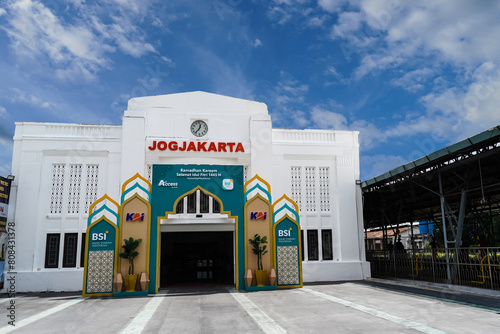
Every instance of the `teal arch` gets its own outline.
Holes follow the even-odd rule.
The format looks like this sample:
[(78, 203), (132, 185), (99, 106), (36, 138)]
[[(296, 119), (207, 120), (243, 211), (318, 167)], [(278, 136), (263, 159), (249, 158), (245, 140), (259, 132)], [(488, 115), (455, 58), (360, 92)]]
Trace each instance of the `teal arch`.
[(252, 191), (256, 189), (254, 188), (258, 188), (264, 192), (268, 198), (268, 199), (270, 203), (272, 202), (271, 195), (268, 191), (263, 188), (260, 184), (256, 184), (255, 186), (250, 189), (246, 192), (245, 191), (244, 198), (245, 203), (247, 200), (247, 195)]
[(127, 189), (121, 196), (121, 203), (125, 202), (124, 201), (125, 195), (129, 193), (131, 191), (136, 188), (138, 188), (144, 191), (148, 196), (148, 202), (151, 202), (151, 196), (150, 192), (136, 182), (133, 186)]
[(275, 218), (276, 214), (277, 214), (281, 211), (285, 209), (287, 209), (295, 215), (297, 223), (300, 225), (300, 219), (299, 215), (294, 209), (290, 208), (286, 202), (282, 207), (273, 213), (273, 222), (275, 222)]
[(119, 226), (119, 215), (113, 211), (105, 204), (104, 205), (99, 208), (99, 209), (95, 211), (89, 216), (88, 221), (88, 226), (92, 225), (91, 224), (92, 218), (100, 212), (106, 209), (107, 210), (116, 217), (117, 221), (117, 224), (115, 225)]

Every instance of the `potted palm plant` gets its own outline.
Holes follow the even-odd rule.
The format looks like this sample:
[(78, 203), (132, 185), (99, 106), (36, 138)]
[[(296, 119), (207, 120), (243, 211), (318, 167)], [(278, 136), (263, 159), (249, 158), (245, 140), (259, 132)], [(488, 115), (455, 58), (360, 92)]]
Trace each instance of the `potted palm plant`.
[(255, 270), (255, 275), (257, 283), (257, 286), (266, 286), (267, 270), (263, 270), (262, 260), (262, 256), (269, 252), (266, 250), (267, 246), (267, 236), (262, 237), (258, 234), (255, 234), (253, 238), (249, 239), (249, 242), (252, 247), (253, 253), (257, 255), (257, 270)]
[(129, 261), (129, 268), (128, 275), (124, 275), (125, 284), (127, 292), (135, 291), (135, 287), (137, 280), (137, 276), (134, 272), (134, 258), (138, 256), (139, 252), (136, 250), (143, 239), (135, 239), (131, 236), (128, 240), (124, 238), (124, 243), (122, 246), (123, 252), (119, 253), (120, 257)]

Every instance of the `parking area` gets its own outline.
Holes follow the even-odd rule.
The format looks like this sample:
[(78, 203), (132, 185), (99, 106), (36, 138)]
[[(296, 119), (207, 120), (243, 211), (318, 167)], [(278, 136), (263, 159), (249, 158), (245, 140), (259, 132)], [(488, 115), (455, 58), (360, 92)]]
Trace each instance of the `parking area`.
[[(186, 287), (163, 290), (158, 294), (145, 297), (127, 298), (83, 298), (76, 294), (60, 293), (30, 294), (20, 295), (14, 300), (4, 297), (0, 299), (0, 333), (156, 333), (385, 333), (495, 333), (500, 327), (500, 298), (496, 296), (483, 296), (471, 295), (460, 292), (446, 292), (424, 289), (433, 292), (420, 294), (418, 289), (401, 289), (394, 285), (365, 281), (315, 285), (297, 289), (253, 292), (240, 292), (225, 286)], [(15, 326), (10, 325), (12, 310), (11, 304), (15, 306), (14, 319)]]

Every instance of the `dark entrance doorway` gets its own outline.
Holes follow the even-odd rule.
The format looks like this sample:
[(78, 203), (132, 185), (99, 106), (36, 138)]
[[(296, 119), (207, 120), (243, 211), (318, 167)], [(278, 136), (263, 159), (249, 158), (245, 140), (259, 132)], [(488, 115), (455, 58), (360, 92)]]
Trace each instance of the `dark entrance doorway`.
[(233, 232), (229, 231), (222, 232), (165, 232), (161, 234), (161, 247), (160, 284), (162, 287), (172, 285), (213, 284), (234, 284), (233, 247)]

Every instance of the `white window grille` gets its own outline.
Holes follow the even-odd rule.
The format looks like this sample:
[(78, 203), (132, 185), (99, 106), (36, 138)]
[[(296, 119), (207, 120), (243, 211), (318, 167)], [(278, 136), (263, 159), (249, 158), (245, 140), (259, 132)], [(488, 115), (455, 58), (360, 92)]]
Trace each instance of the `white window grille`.
[(81, 189), (82, 169), (82, 165), (69, 165), (69, 179), (68, 198), (67, 213), (72, 214), (79, 214), (80, 198)]
[(61, 214), (62, 210), (63, 196), (64, 184), (65, 164), (53, 164), (52, 173), (52, 186), (51, 191), (50, 214)]
[(86, 184), (85, 207), (85, 213), (87, 213), (90, 206), (93, 202), (97, 200), (98, 186), (99, 165), (87, 165), (86, 176)]
[(320, 204), (320, 209), (323, 213), (324, 212), (330, 211), (330, 188), (329, 171), (329, 167), (319, 167), (319, 182)]
[(315, 167), (305, 167), (305, 180), (306, 202), (306, 211), (311, 212), (316, 211), (316, 192)]
[(244, 166), (244, 183), (243, 181), (244, 185), (248, 180), (249, 167), (248, 166)]
[(292, 198), (297, 204), (299, 208), (299, 211), (302, 211), (302, 202), (301, 197), (302, 199), (301, 178), (301, 167), (291, 167), (291, 194)]
[(147, 165), (147, 180), (150, 182), (152, 182), (152, 165)]

